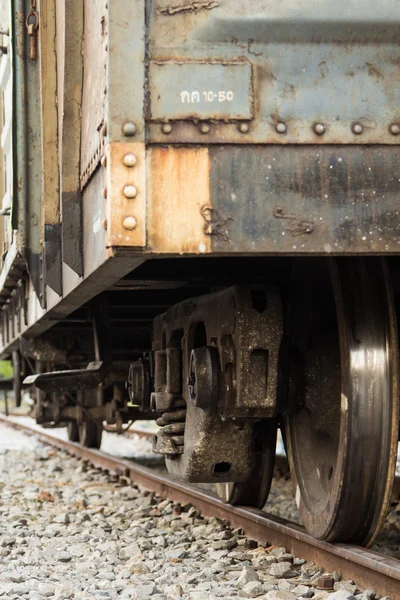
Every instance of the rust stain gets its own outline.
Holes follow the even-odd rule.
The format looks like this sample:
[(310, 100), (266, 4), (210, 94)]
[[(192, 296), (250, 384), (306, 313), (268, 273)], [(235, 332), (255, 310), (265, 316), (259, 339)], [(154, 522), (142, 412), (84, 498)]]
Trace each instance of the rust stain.
[(285, 229), (291, 233), (295, 237), (301, 235), (310, 234), (314, 231), (315, 227), (314, 223), (311, 221), (301, 219), (298, 215), (287, 213), (284, 208), (280, 207), (274, 207), (273, 212), (274, 218), (286, 220), (288, 221), (287, 225)]
[(327, 65), (326, 61), (321, 61), (319, 64), (320, 75), (321, 79), (325, 79), (329, 74), (329, 69)]
[(367, 72), (368, 76), (377, 78), (378, 79), (384, 79), (384, 75), (382, 73), (374, 64), (366, 62), (364, 67), (359, 67), (359, 70)]
[(198, 254), (210, 252), (211, 242), (210, 235), (205, 234), (204, 217), (201, 210), (206, 206), (213, 210), (210, 203), (209, 180), (209, 156), (207, 148), (192, 148), (156, 147), (149, 150), (148, 170), (149, 168), (148, 183), (147, 224), (148, 244), (152, 251), (157, 252), (192, 253)]
[(204, 233), (207, 235), (216, 236), (217, 238), (227, 242), (230, 240), (229, 222), (234, 220), (233, 217), (229, 216), (225, 218), (220, 216), (217, 210), (210, 205), (206, 205), (201, 208), (201, 213), (205, 221), (204, 229)]
[(157, 14), (171, 16), (180, 13), (196, 13), (202, 10), (211, 10), (219, 6), (219, 2), (212, 0), (207, 1), (197, 1), (189, 3), (185, 5), (178, 6), (176, 5), (161, 7), (157, 7)]

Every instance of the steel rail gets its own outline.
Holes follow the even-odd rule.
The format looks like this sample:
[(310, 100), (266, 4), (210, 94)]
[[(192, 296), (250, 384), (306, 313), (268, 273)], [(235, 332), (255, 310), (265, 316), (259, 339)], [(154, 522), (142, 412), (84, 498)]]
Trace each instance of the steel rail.
[(374, 589), (379, 596), (389, 595), (395, 600), (400, 599), (400, 561), (354, 545), (326, 543), (312, 538), (302, 526), (258, 510), (227, 505), (214, 495), (172, 477), (159, 474), (134, 462), (116, 458), (100, 451), (83, 447), (76, 443), (59, 439), (46, 432), (42, 432), (0, 414), (0, 422), (16, 429), (37, 437), (41, 441), (91, 463), (95, 466), (125, 478), (143, 488), (182, 504), (192, 503), (205, 517), (218, 517), (227, 521), (234, 527), (243, 529), (247, 536), (263, 544), (267, 543), (284, 547), (293, 554), (315, 563), (327, 572), (339, 571), (343, 579), (352, 579), (362, 588)]

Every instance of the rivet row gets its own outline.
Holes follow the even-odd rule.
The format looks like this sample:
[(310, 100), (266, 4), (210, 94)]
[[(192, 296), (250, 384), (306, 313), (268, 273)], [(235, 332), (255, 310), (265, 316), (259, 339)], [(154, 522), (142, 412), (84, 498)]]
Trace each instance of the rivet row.
[[(324, 123), (318, 122), (311, 127), (316, 135), (321, 136), (325, 134), (327, 130), (327, 126)], [(275, 130), (280, 134), (287, 134), (288, 127), (284, 121), (278, 121), (275, 126)], [(361, 135), (364, 130), (363, 124), (356, 122), (351, 125), (351, 131), (356, 135)], [(400, 124), (394, 123), (389, 126), (389, 132), (393, 135), (400, 135)], [(247, 134), (250, 130), (250, 127), (248, 123), (240, 123), (237, 127), (240, 133)], [(161, 128), (163, 133), (168, 135), (172, 132), (173, 128), (172, 124), (168, 123), (164, 123)], [(206, 123), (202, 123), (199, 127), (200, 132), (203, 134), (207, 134), (211, 131), (211, 127)]]

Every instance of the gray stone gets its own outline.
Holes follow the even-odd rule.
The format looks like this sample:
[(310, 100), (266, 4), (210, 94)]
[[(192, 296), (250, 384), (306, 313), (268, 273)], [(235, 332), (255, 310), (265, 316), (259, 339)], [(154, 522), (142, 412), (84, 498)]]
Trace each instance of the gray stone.
[(298, 597), (302, 597), (309, 593), (311, 588), (308, 586), (300, 584), (301, 585), (298, 585), (291, 590), (293, 594), (294, 594)]
[(260, 582), (256, 581), (251, 581), (243, 587), (243, 591), (251, 598), (255, 598), (260, 596), (264, 594), (264, 590), (263, 586)]
[(280, 580), (278, 583), (278, 589), (282, 591), (292, 591), (294, 587), (294, 585), (292, 582), (285, 580)]
[(70, 518), (68, 513), (62, 513), (58, 515), (56, 515), (53, 519), (53, 523), (56, 523), (68, 525), (70, 522)]
[(368, 590), (368, 589), (358, 594), (356, 594), (356, 600), (374, 600), (376, 596), (376, 593), (372, 590)]
[(342, 589), (342, 590), (337, 591), (327, 596), (327, 600), (355, 600), (355, 596), (350, 592), (346, 590)]
[(155, 588), (154, 584), (149, 583), (149, 584), (142, 585), (138, 585), (133, 594), (131, 597), (132, 600), (148, 600), (149, 597), (155, 593), (156, 588)]
[(20, 573), (16, 571), (10, 571), (2, 573), (2, 577), (11, 581), (12, 582), (16, 583), (20, 583), (24, 581), (25, 577)]
[(291, 563), (287, 562), (279, 562), (271, 565), (270, 569), (269, 574), (277, 578), (292, 578), (297, 576), (299, 574), (293, 570)]
[(60, 552), (60, 553), (56, 555), (56, 560), (63, 563), (67, 563), (71, 561), (72, 559), (72, 554), (71, 554), (68, 552)]
[(142, 554), (142, 550), (140, 548), (137, 543), (133, 543), (128, 546), (121, 548), (119, 552), (119, 558), (123, 560), (125, 560), (136, 557)]
[(296, 600), (296, 596), (292, 593), (287, 591), (275, 590), (273, 590), (268, 592), (265, 596), (266, 600)]
[(37, 590), (39, 594), (45, 597), (49, 597), (53, 596), (55, 591), (55, 587), (53, 584), (45, 583), (40, 583)]
[(177, 548), (179, 549), (175, 549), (169, 550), (165, 552), (165, 556), (170, 559), (181, 559), (185, 558), (189, 555), (188, 554), (186, 550), (182, 548)]
[(288, 553), (284, 553), (284, 554), (278, 556), (277, 558), (278, 562), (288, 562), (293, 563), (294, 559), (293, 555)]
[(335, 591), (339, 591), (343, 590), (349, 592), (354, 595), (356, 593), (357, 587), (354, 583), (353, 581), (339, 581), (334, 583), (334, 589)]
[(248, 582), (258, 582), (260, 581), (259, 577), (257, 573), (252, 567), (246, 566), (245, 566), (242, 571), (236, 583), (236, 584), (239, 589), (243, 589)]
[(59, 599), (60, 600), (68, 600), (74, 598), (74, 593), (73, 589), (67, 586), (59, 586), (55, 588), (55, 598)]
[(210, 594), (206, 591), (197, 590), (190, 593), (189, 598), (189, 600), (210, 600)]

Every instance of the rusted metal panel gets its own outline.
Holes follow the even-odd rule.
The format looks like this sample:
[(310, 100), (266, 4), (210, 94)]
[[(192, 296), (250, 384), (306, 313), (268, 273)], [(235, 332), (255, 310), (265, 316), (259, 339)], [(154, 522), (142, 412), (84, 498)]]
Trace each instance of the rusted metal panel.
[(321, 254), (383, 254), (398, 253), (400, 249), (400, 211), (398, 197), (400, 174), (400, 147), (323, 146), (317, 147), (235, 146), (210, 148), (210, 204), (212, 208), (209, 234), (212, 252), (230, 253), (243, 252), (298, 254), (316, 253)]
[(148, 158), (148, 180), (147, 191), (148, 197), (147, 218), (148, 246), (153, 252), (169, 253), (205, 253), (211, 251), (211, 237), (206, 234), (206, 226), (207, 212), (210, 208), (209, 189), (209, 172), (210, 166), (208, 148), (198, 148), (154, 147), (149, 149)]
[(134, 2), (123, 0), (112, 0), (108, 5), (108, 52), (107, 75), (107, 92), (108, 96), (107, 109), (107, 133), (109, 141), (128, 141), (127, 137), (134, 137), (136, 141), (143, 142), (145, 137), (144, 124), (145, 73), (144, 65), (145, 59), (146, 30), (145, 25), (145, 1)]
[(81, 133), (81, 111), (83, 76), (83, 60), (82, 53), (84, 14), (82, 0), (71, 0), (57, 7), (65, 16), (62, 22), (64, 27), (63, 37), (64, 41), (63, 56), (63, 71), (62, 130), (61, 171), (62, 175), (61, 192), (62, 226), (62, 243), (63, 261), (74, 271), (81, 276), (83, 272), (82, 241), (82, 214), (80, 184), (80, 155)]
[(139, 142), (135, 143), (124, 143), (114, 142), (109, 144), (106, 151), (105, 186), (104, 194), (107, 198), (106, 221), (105, 226), (107, 230), (106, 243), (107, 247), (127, 246), (142, 247), (146, 246), (146, 214), (145, 145)]
[(45, 281), (58, 295), (62, 294), (62, 273), (60, 209), (59, 194), (59, 168), (58, 135), (57, 92), (57, 75), (56, 50), (54, 42), (56, 35), (56, 24), (55, 5), (52, 0), (40, 0), (40, 28), (39, 45), (40, 53), (41, 107), (42, 151), (42, 194), (43, 202)]
[(13, 143), (14, 160), (13, 227), (18, 230), (17, 241), (17, 250), (24, 258), (36, 293), (41, 303), (45, 302), (43, 282), (42, 246), (43, 240), (42, 196), (41, 191), (41, 150), (40, 97), (39, 62), (29, 56), (29, 40), (26, 24), (26, 18), (30, 9), (30, 4), (21, 0), (16, 0), (12, 26), (13, 32), (13, 54), (15, 110), (13, 114), (13, 130), (15, 134), (15, 143)]
[[(169, 116), (165, 110), (162, 118), (171, 120), (172, 127), (167, 130), (157, 123), (150, 123), (150, 141), (175, 143), (211, 143), (342, 144), (398, 144), (400, 132), (400, 93), (398, 64), (400, 60), (400, 0), (390, 0), (380, 4), (378, 12), (374, 0), (361, 1), (297, 0), (235, 0), (195, 2), (186, 0), (161, 0), (149, 4), (149, 54), (152, 61), (204, 62), (210, 65), (216, 62), (247, 60), (252, 65), (255, 102), (255, 117), (249, 124), (232, 122), (234, 113), (221, 119), (217, 111), (200, 118), (209, 118), (209, 131), (204, 131), (190, 116), (177, 115), (172, 106)], [(164, 86), (174, 88), (175, 82), (165, 77)], [(195, 90), (196, 71), (194, 67), (190, 82)], [(220, 89), (225, 90), (224, 77), (220, 77)], [(156, 95), (162, 87), (162, 80), (153, 91)], [(158, 101), (151, 98), (151, 105)]]
[(96, 270), (107, 258), (106, 239), (106, 232), (104, 227), (106, 212), (106, 203), (100, 192), (104, 185), (104, 174), (102, 170), (98, 169), (83, 192), (82, 200), (83, 208), (83, 245), (84, 267), (84, 273), (89, 274)]
[(85, 185), (88, 179), (94, 171), (100, 160), (104, 143), (106, 86), (107, 27), (108, 23), (107, 4), (106, 0), (85, 0), (84, 5), (85, 16), (84, 23), (84, 39), (83, 43), (84, 63), (84, 73), (82, 107), (81, 171), (81, 184)]

